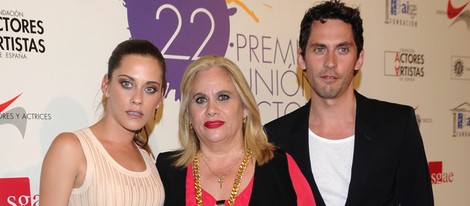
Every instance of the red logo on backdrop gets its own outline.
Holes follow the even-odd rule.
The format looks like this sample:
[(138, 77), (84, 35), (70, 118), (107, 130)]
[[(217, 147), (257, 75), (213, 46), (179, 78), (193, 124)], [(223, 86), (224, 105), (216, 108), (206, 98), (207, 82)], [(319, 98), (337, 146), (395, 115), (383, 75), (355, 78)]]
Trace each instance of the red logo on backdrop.
[(443, 165), (442, 161), (437, 161), (435, 162), (429, 162), (428, 164), (430, 173), (431, 181), (432, 185), (433, 184), (452, 183), (454, 180), (454, 173), (452, 172), (443, 172)]
[(39, 195), (31, 196), (30, 187), (30, 182), (28, 177), (19, 177), (17, 178), (0, 178), (0, 205), (5, 206), (3, 205), (20, 206), (35, 206), (39, 204)]
[(466, 3), (460, 7), (454, 7), (452, 4), (451, 0), (448, 0), (447, 15), (449, 19), (451, 19), (455, 17), (460, 14), (465, 7), (466, 7), (469, 2)]
[(452, 4), (452, 0), (448, 0), (447, 13), (446, 11), (448, 19), (454, 19), (454, 20), (451, 24), (451, 26), (457, 22), (462, 21), (466, 23), (468, 29), (470, 29), (470, 10), (465, 10), (464, 12), (465, 7), (470, 3), (470, 1), (467, 2), (461, 6), (459, 7), (458, 5), (457, 7)]

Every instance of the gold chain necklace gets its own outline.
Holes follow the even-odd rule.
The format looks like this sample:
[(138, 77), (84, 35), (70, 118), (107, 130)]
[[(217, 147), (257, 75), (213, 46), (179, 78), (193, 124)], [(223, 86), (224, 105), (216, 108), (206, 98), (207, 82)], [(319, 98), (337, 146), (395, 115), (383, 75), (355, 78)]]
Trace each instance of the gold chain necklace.
[[(228, 202), (229, 206), (233, 206), (237, 194), (240, 186), (242, 177), (245, 170), (252, 155), (252, 153), (250, 149), (248, 149), (241, 164), (238, 171), (235, 179), (233, 185)], [(196, 197), (196, 202), (198, 206), (203, 206), (202, 199), (202, 193), (201, 180), (199, 166), (199, 155), (196, 155), (193, 160), (193, 170), (194, 182)]]

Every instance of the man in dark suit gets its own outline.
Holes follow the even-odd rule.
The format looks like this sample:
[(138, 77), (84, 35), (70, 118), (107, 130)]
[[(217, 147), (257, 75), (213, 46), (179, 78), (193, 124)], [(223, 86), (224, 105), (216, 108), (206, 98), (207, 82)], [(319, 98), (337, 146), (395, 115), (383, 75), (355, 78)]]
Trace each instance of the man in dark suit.
[(302, 20), (299, 42), (298, 63), (303, 70), (310, 85), (311, 99), (306, 105), (295, 111), (265, 125), (265, 129), (271, 141), (291, 154), (310, 183), (317, 205), (429, 205), (433, 205), (433, 196), (428, 167), (423, 143), (412, 107), (367, 98), (355, 91), (353, 85), (354, 76), (362, 66), (364, 57), (362, 20), (358, 9), (349, 7), (337, 0), (333, 0), (316, 5), (309, 9)]

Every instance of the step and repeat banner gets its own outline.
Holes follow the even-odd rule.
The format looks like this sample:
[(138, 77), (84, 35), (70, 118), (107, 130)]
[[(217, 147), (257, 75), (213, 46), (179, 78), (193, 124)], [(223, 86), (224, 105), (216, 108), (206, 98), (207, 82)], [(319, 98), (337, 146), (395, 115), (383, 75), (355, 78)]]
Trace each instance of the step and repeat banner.
[[(305, 11), (317, 1), (309, 0), (286, 1), (272, 0), (111, 0), (105, 1), (83, 0), (46, 0), (40, 1), (18, 0), (0, 0), (0, 205), (36, 205), (40, 204), (39, 179), (43, 157), (55, 136), (64, 131), (74, 131), (92, 124), (102, 116), (100, 84), (111, 52), (118, 43), (128, 38), (141, 38), (150, 40), (164, 52), (168, 67), (168, 91), (157, 121), (152, 123), (151, 146), (155, 153), (179, 148), (177, 133), (177, 115), (181, 93), (179, 87), (183, 71), (190, 62), (205, 54), (216, 54), (228, 57), (241, 67), (259, 104), (264, 123), (288, 113), (305, 104), (309, 98), (306, 82), (297, 66), (296, 55), (300, 21)], [(350, 0), (345, 3), (360, 8), (364, 20), (365, 62), (355, 79), (355, 88), (366, 96), (409, 105), (415, 108), (428, 158), (436, 205), (468, 205), (470, 186), (470, 11), (469, 0), (382, 0), (378, 1)]]

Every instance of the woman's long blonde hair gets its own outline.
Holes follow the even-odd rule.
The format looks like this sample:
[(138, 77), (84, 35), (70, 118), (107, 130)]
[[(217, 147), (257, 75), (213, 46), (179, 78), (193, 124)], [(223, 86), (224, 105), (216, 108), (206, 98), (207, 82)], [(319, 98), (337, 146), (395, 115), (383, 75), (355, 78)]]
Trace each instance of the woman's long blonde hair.
[(221, 68), (225, 70), (229, 76), (236, 90), (241, 98), (243, 104), (247, 111), (246, 121), (243, 125), (243, 130), (245, 146), (245, 150), (250, 149), (258, 164), (261, 165), (273, 158), (273, 154), (274, 146), (268, 142), (267, 136), (263, 129), (260, 114), (257, 103), (243, 74), (237, 65), (227, 58), (219, 56), (204, 56), (189, 65), (183, 76), (181, 86), (181, 101), (179, 115), (179, 140), (182, 146), (181, 151), (177, 154), (178, 158), (174, 164), (179, 167), (184, 167), (188, 166), (197, 154), (200, 148), (200, 141), (190, 126), (189, 109), (189, 102), (190, 100), (189, 93), (196, 75), (199, 71), (215, 67)]

